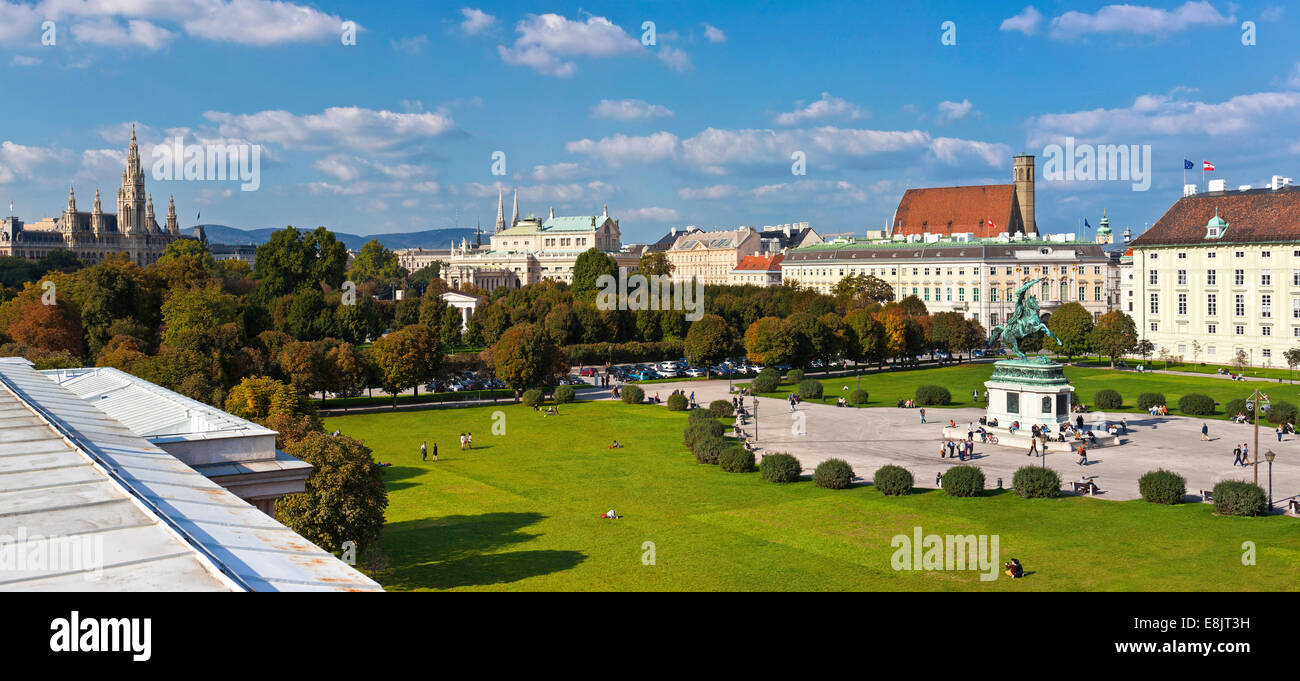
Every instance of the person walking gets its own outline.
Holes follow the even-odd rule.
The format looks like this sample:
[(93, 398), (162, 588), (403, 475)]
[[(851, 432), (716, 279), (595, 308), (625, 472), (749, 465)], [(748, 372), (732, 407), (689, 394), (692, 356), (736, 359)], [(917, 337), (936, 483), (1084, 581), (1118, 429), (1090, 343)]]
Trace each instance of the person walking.
[(974, 445), (973, 440), (968, 440), (965, 445), (966, 453), (966, 457), (973, 460), (974, 449)]
[(1120, 419), (1122, 421), (1120, 423), (1122, 434), (1128, 435), (1127, 420), (1126, 415)]
[(1039, 455), (1038, 440), (1036, 436), (1031, 436), (1031, 444), (1029, 449), (1026, 456), (1032, 456)]
[(432, 461), (437, 462), (438, 460), (438, 447), (435, 441), (432, 451)]
[(463, 452), (465, 449), (466, 441), (466, 437), (464, 431), (460, 435), (460, 448)]
[(1208, 425), (1203, 422), (1201, 430), (1201, 438), (1200, 436), (1201, 441), (1209, 441), (1208, 432)]
[(472, 433), (468, 432), (466, 434), (466, 448), (472, 451)]
[(1078, 454), (1079, 458), (1078, 465), (1084, 466), (1088, 465), (1086, 450), (1085, 446), (1081, 443), (1078, 449)]
[(1277, 440), (1279, 443), (1282, 441), (1283, 429), (1282, 425), (1277, 425), (1276, 432)]
[(422, 461), (427, 461), (427, 443), (422, 442), (421, 449), (420, 447)]
[(1242, 453), (1241, 446), (1239, 445), (1233, 449), (1234, 457), (1234, 461), (1233, 463), (1234, 467), (1242, 463)]
[(926, 424), (926, 411), (923, 407), (919, 411), (921, 424)]
[(1076, 425), (1078, 430), (1082, 431), (1084, 426), (1084, 420), (1082, 414), (1079, 414), (1076, 419)]
[(974, 403), (978, 404), (979, 400), (979, 398), (978, 389), (973, 389), (972, 394), (972, 399)]
[(1242, 458), (1243, 466), (1250, 466), (1249, 451), (1249, 443), (1242, 443)]

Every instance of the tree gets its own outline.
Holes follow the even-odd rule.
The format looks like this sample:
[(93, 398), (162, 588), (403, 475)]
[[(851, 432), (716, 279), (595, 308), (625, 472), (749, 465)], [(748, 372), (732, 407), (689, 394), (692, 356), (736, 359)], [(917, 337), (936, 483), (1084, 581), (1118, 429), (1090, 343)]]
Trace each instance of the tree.
[(1091, 349), (1090, 338), (1094, 325), (1092, 314), (1077, 302), (1069, 302), (1060, 306), (1048, 321), (1048, 328), (1062, 341), (1058, 351), (1066, 355), (1067, 361), (1078, 355), (1084, 355)]
[(372, 239), (364, 245), (353, 261), (351, 266), (347, 273), (348, 279), (354, 282), (387, 281), (407, 278), (408, 272), (401, 266), (397, 255), (376, 239)]
[(881, 346), (876, 350), (881, 354), (876, 357), (877, 361), (883, 364), (886, 359), (901, 356), (907, 347), (907, 326), (900, 312), (896, 310), (886, 310), (876, 313), (876, 317), (881, 326)]
[(1283, 355), (1288, 367), (1293, 373), (1297, 366), (1300, 366), (1300, 347), (1296, 347), (1285, 351)]
[(287, 449), (289, 445), (321, 429), (321, 422), (308, 400), (287, 384), (264, 376), (246, 377), (232, 388), (225, 399), (225, 410), (233, 415), (256, 422), (277, 431), (277, 447)]
[(606, 274), (617, 277), (618, 273), (618, 266), (614, 258), (593, 247), (582, 253), (578, 256), (574, 264), (571, 290), (575, 301), (590, 302), (596, 298), (599, 277)]
[(580, 338), (581, 332), (578, 319), (570, 305), (562, 303), (552, 307), (545, 317), (543, 324), (546, 329), (552, 336), (557, 344), (564, 345), (574, 342)]
[(397, 394), (406, 389), (418, 389), (419, 385), (435, 376), (443, 358), (440, 342), (429, 327), (419, 324), (412, 324), (379, 339), (371, 346), (371, 355), (379, 375), (381, 386), (393, 396), (393, 407), (397, 406)]
[(660, 251), (645, 253), (641, 258), (634, 272), (646, 276), (669, 276), (675, 267), (667, 257), (666, 252)]
[(334, 289), (341, 287), (348, 256), (347, 249), (327, 228), (320, 227), (311, 232), (301, 231), (291, 226), (285, 229), (274, 231), (267, 242), (258, 247), (255, 260), (254, 273), (259, 282), (257, 294), (264, 302), (305, 288), (318, 287), (323, 283)]
[(1233, 364), (1239, 373), (1243, 371), (1249, 364), (1249, 359), (1246, 351), (1242, 348), (1238, 348), (1234, 356)]
[(280, 370), (299, 393), (305, 396), (324, 389), (325, 375), (324, 355), (319, 345), (315, 342), (295, 341), (284, 345), (276, 359), (276, 363)]
[(538, 325), (526, 323), (508, 328), (490, 350), (490, 355), (497, 377), (505, 381), (517, 391), (551, 384), (557, 375), (568, 374), (568, 364), (563, 352), (548, 332)]
[(80, 358), (84, 351), (79, 313), (71, 301), (63, 301), (55, 305), (45, 305), (39, 299), (23, 296), (6, 304), (14, 306), (7, 316), (15, 320), (4, 331), (14, 342), (49, 352), (67, 352)]
[(761, 318), (748, 327), (744, 335), (744, 346), (750, 361), (769, 366), (787, 363), (795, 358), (796, 340), (788, 325), (784, 319), (769, 316)]
[(791, 363), (798, 367), (806, 368), (817, 355), (816, 349), (827, 344), (823, 336), (828, 332), (820, 327), (817, 317), (807, 312), (800, 312), (792, 313), (785, 321), (793, 341)]
[(1120, 311), (1113, 311), (1099, 316), (1090, 337), (1092, 346), (1098, 352), (1111, 359), (1111, 368), (1115, 367), (1118, 358), (1132, 351), (1138, 342), (1135, 324), (1130, 316)]
[(1142, 357), (1145, 363), (1155, 350), (1155, 346), (1150, 340), (1142, 339), (1135, 344), (1133, 350), (1135, 353)]
[(371, 450), (360, 441), (346, 436), (330, 436), (317, 431), (288, 448), (287, 453), (313, 465), (303, 493), (284, 496), (276, 501), (276, 518), (300, 535), (328, 551), (341, 551), (345, 542), (352, 541), (362, 552), (375, 545), (383, 527), (388, 500), (381, 467), (374, 459)]
[(892, 287), (886, 282), (872, 275), (862, 274), (844, 276), (832, 289), (832, 295), (835, 299), (837, 307), (841, 309), (850, 309), (856, 307), (864, 307), (873, 302), (882, 304), (894, 300), (895, 295)]
[(691, 325), (684, 343), (684, 352), (687, 360), (691, 365), (709, 367), (725, 359), (731, 353), (734, 343), (729, 326), (723, 318), (714, 314), (705, 314)]
[(110, 329), (117, 320), (132, 319), (145, 327), (144, 337), (152, 344), (161, 319), (162, 300), (164, 289), (171, 295), (187, 291), (187, 285), (168, 290), (161, 288), (159, 278), (135, 264), (124, 254), (115, 254), (68, 277), (66, 286), (60, 287), (60, 294), (64, 288), (77, 302), (81, 313), (87, 347), (90, 353), (95, 354), (112, 336)]
[(906, 315), (917, 317), (923, 317), (928, 315), (928, 309), (922, 300), (913, 293), (903, 298), (899, 303), (900, 308)]
[(181, 239), (168, 244), (163, 253), (150, 269), (165, 282), (165, 290), (180, 290), (213, 277), (217, 270), (216, 263), (206, 245), (199, 241), (191, 239)]
[(347, 397), (359, 394), (365, 389), (369, 373), (368, 358), (351, 343), (344, 342), (330, 348), (325, 354), (323, 366), (323, 388), (337, 396)]
[(298, 340), (319, 340), (334, 334), (334, 324), (333, 309), (327, 305), (323, 293), (318, 289), (304, 289), (292, 295), (284, 330)]
[(172, 294), (162, 306), (163, 324), (162, 340), (169, 345), (179, 346), (189, 343), (195, 334), (213, 330), (222, 324), (239, 322), (241, 318), (239, 301), (236, 297), (223, 292), (219, 285), (214, 284)]

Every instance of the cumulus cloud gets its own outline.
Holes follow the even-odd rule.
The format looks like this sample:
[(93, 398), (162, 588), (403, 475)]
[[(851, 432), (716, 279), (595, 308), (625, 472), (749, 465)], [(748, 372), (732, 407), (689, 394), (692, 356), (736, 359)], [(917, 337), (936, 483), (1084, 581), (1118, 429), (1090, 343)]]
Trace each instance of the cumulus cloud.
[(1043, 20), (1043, 16), (1034, 6), (1027, 6), (1018, 14), (1008, 18), (1003, 21), (1000, 26), (1000, 30), (1005, 31), (1018, 31), (1028, 35), (1034, 35), (1039, 29)]
[(703, 23), (705, 38), (711, 42), (718, 43), (726, 41), (726, 37), (723, 31), (707, 23)]
[(739, 190), (734, 185), (720, 184), (715, 185), (700, 187), (685, 187), (679, 190), (678, 195), (685, 200), (694, 200), (698, 199), (707, 200), (714, 200), (734, 197)]
[(587, 155), (600, 159), (612, 167), (619, 167), (631, 163), (651, 163), (671, 158), (677, 153), (678, 139), (674, 134), (661, 131), (648, 136), (630, 136), (618, 134), (597, 140), (585, 139), (566, 144), (566, 151)]
[(213, 111), (205, 112), (204, 117), (216, 124), (222, 135), (247, 139), (259, 144), (275, 144), (287, 149), (326, 150), (345, 149), (369, 153), (412, 152), (418, 150), (418, 143), (458, 132), (458, 128), (450, 116), (440, 112), (424, 112), (404, 113), (355, 107), (331, 107), (318, 114), (300, 115), (281, 110), (270, 110), (249, 114), (237, 114)]
[(39, 45), (39, 33), (38, 28), (43, 18), (34, 5), (12, 3), (5, 0), (0, 0), (0, 42), (9, 43), (24, 43), (28, 45)]
[(478, 9), (465, 7), (459, 11), (464, 18), (460, 25), (463, 32), (468, 35), (476, 35), (492, 27), (497, 22), (497, 18)]
[(681, 220), (679, 213), (675, 209), (659, 207), (644, 207), (646, 208), (630, 209), (621, 212), (625, 219), (639, 219), (660, 222), (671, 222)]
[(793, 111), (779, 114), (775, 119), (776, 124), (784, 126), (791, 126), (812, 121), (837, 120), (855, 120), (863, 117), (864, 113), (857, 106), (837, 97), (832, 96), (827, 92), (823, 92), (820, 99)]
[(151, 22), (135, 19), (119, 22), (112, 19), (103, 18), (76, 23), (71, 26), (71, 34), (76, 41), (90, 44), (117, 47), (142, 47), (148, 50), (157, 50), (163, 48), (175, 38), (176, 34)]
[(1050, 25), (1050, 35), (1054, 38), (1074, 38), (1090, 33), (1130, 33), (1142, 35), (1166, 35), (1194, 28), (1233, 25), (1236, 17), (1223, 15), (1208, 2), (1202, 0), (1196, 2), (1190, 1), (1173, 10), (1130, 4), (1108, 5), (1091, 14), (1077, 11), (1069, 11), (1053, 19)]
[(1027, 120), (1030, 144), (1035, 146), (1061, 142), (1064, 137), (1069, 136), (1084, 140), (1108, 143), (1143, 143), (1154, 137), (1187, 137), (1192, 136), (1221, 137), (1235, 135), (1253, 139), (1263, 139), (1262, 131), (1282, 128), (1300, 116), (1300, 92), (1262, 92), (1235, 96), (1220, 102), (1195, 101), (1167, 95), (1148, 94), (1137, 97), (1130, 107), (1044, 114)]
[(535, 182), (544, 183), (571, 180), (587, 175), (588, 171), (579, 164), (573, 163), (559, 163), (547, 165), (536, 165), (526, 175)]
[(973, 110), (973, 106), (968, 99), (964, 99), (960, 102), (944, 101), (939, 103), (938, 108), (940, 119), (946, 121), (953, 121), (962, 119), (969, 115)]
[(497, 183), (490, 184), (476, 183), (469, 183), (462, 186), (459, 191), (473, 198), (484, 199), (490, 198), (495, 202), (499, 191), (510, 192), (517, 190), (521, 204), (527, 202), (573, 203), (579, 202), (589, 205), (594, 205), (620, 193), (618, 188), (602, 181), (592, 181), (585, 183), (571, 183), (541, 184), (512, 187)]
[(7, 140), (0, 143), (0, 184), (7, 184), (19, 178), (31, 178), (39, 175), (47, 166), (66, 162), (70, 155), (65, 151), (52, 147), (42, 147), (21, 145)]
[[(674, 70), (686, 71), (692, 68), (687, 54), (679, 48), (661, 44), (652, 51), (643, 47), (639, 41), (605, 17), (590, 16), (584, 21), (571, 20), (556, 14), (529, 15), (515, 25), (518, 36), (512, 46), (498, 45), (498, 54), (507, 64), (531, 68), (545, 75), (563, 78), (573, 77), (578, 67), (573, 59), (578, 57), (597, 58), (652, 55)], [(670, 39), (670, 34), (658, 34), (661, 43)]]
[(596, 118), (624, 121), (642, 121), (675, 116), (673, 112), (663, 105), (651, 104), (639, 99), (606, 100), (601, 101), (591, 109), (591, 117)]

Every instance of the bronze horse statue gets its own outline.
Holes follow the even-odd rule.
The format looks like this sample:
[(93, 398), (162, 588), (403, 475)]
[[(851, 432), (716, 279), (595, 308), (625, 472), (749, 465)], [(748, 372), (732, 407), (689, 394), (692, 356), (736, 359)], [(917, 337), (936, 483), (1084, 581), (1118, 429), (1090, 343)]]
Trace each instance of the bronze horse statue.
[(1019, 348), (1019, 341), (1032, 334), (1041, 331), (1061, 345), (1060, 339), (1044, 324), (1039, 315), (1039, 306), (1036, 298), (1027, 292), (1044, 279), (1040, 278), (1027, 282), (1017, 289), (1014, 312), (1004, 325), (994, 327), (989, 338), (990, 345), (1000, 339), (1003, 343), (1007, 344), (1017, 357), (1022, 360), (1027, 360), (1027, 356)]

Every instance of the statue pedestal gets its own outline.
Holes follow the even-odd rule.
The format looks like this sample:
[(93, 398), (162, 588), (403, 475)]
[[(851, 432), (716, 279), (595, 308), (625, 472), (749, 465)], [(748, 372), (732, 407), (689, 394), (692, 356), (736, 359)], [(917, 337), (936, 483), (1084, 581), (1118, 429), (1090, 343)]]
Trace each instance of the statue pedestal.
[(984, 384), (988, 392), (987, 418), (997, 420), (999, 426), (1006, 427), (1017, 420), (1026, 431), (1034, 424), (1050, 424), (1053, 429), (1070, 420), (1071, 395), (1074, 390), (1064, 375), (1063, 366), (1044, 357), (1030, 360), (1004, 360), (996, 362), (991, 378)]

